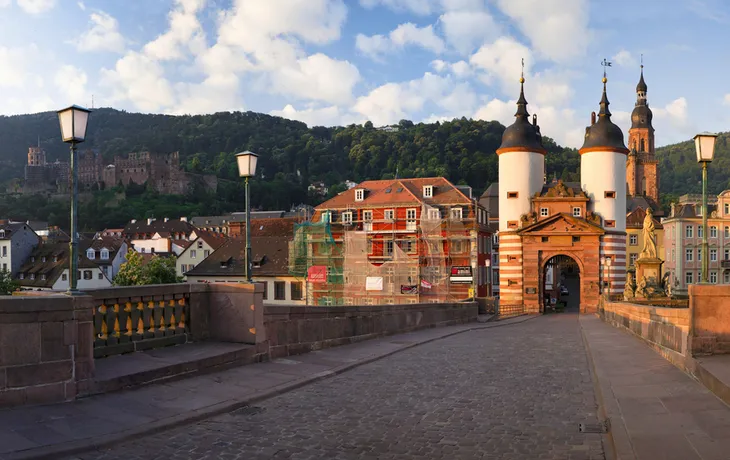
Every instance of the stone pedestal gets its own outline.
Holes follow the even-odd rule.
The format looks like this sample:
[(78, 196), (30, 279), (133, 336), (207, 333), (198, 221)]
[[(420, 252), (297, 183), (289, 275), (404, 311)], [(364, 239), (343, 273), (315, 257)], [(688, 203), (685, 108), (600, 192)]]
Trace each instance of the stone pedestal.
[[(636, 293), (636, 298), (646, 298), (653, 294), (659, 294), (663, 295), (662, 280), (662, 266), (664, 261), (658, 258), (640, 258), (635, 261), (636, 272), (635, 281), (637, 286)], [(640, 287), (639, 287), (645, 276), (646, 280), (646, 294), (642, 293)]]

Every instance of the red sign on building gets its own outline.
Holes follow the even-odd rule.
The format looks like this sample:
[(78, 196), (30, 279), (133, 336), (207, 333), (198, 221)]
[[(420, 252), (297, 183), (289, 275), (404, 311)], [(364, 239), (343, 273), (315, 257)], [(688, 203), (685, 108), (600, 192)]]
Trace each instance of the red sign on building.
[(327, 279), (327, 266), (310, 266), (308, 269), (308, 281), (314, 283), (326, 283)]

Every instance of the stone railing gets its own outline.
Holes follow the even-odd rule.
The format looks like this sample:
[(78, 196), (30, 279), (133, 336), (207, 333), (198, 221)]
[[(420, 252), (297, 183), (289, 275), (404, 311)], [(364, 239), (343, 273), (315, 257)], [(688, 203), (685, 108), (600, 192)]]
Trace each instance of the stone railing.
[(689, 302), (692, 315), (692, 352), (697, 355), (712, 354), (725, 354), (730, 353), (730, 285), (691, 285), (689, 290), (690, 298)]
[(77, 392), (85, 386), (94, 375), (93, 345), (92, 300), (88, 297), (71, 297), (59, 295), (39, 297), (0, 297), (0, 407), (63, 401), (76, 398)]
[(617, 327), (624, 328), (641, 338), (671, 361), (683, 366), (685, 359), (689, 354), (690, 309), (684, 308), (671, 308), (634, 304), (626, 302), (609, 301), (602, 297), (599, 307), (599, 315), (605, 321)]
[(351, 343), (377, 337), (425, 328), (475, 321), (478, 314), (477, 302), (458, 303), (367, 306), (266, 306), (264, 322), (266, 333), (258, 338), (267, 342), (270, 358), (274, 358), (304, 353), (314, 350)]

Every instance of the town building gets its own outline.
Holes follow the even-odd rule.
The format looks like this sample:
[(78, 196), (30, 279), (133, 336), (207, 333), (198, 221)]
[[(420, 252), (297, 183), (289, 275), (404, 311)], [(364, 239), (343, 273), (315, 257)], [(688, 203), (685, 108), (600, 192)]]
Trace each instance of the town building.
[(15, 275), (40, 241), (38, 236), (27, 223), (17, 222), (0, 221), (0, 270), (7, 271)]
[[(494, 189), (482, 198), (483, 202), (497, 201), (499, 221), (499, 284), (500, 312), (518, 311), (536, 313), (545, 311), (546, 299), (559, 295), (555, 290), (565, 274), (570, 272), (579, 273), (579, 292), (574, 292), (583, 311), (596, 311), (602, 287), (613, 296), (623, 292), (625, 281), (626, 233), (626, 160), (628, 152), (621, 129), (612, 122), (604, 75), (599, 114), (591, 114), (591, 125), (586, 128), (584, 144), (579, 151), (581, 159), (581, 183), (545, 182), (545, 151), (536, 115), (530, 121), (524, 90), (524, 78), (520, 79), (521, 87), (514, 123), (504, 131), (501, 147), (496, 152), (499, 157), (498, 199), (494, 200)], [(603, 270), (602, 260), (609, 258), (615, 268)]]
[(135, 251), (142, 253), (147, 253), (168, 254), (177, 251), (182, 252), (187, 245), (182, 243), (173, 248), (173, 242), (181, 242), (179, 240), (191, 242), (197, 238), (196, 228), (189, 222), (185, 216), (178, 219), (171, 219), (165, 218), (161, 220), (150, 218), (140, 221), (133, 219), (125, 226), (122, 237), (130, 241)]
[[(69, 274), (69, 263), (70, 251), (68, 243), (46, 243), (36, 247), (19, 270), (16, 278), (22, 289), (49, 291), (67, 291), (70, 285)], [(112, 286), (112, 279), (123, 262), (126, 246), (118, 240), (113, 241), (105, 240), (88, 240), (79, 242), (78, 282), (76, 287), (80, 290), (104, 288)]]
[(427, 302), (446, 302), (477, 296), (487, 296), (488, 278), (485, 262), (489, 257), (491, 236), (487, 226), (487, 212), (470, 195), (470, 189), (457, 187), (442, 177), (365, 181), (316, 207), (312, 221), (297, 225), (289, 259), (292, 274), (307, 281), (307, 304), (319, 305), (401, 304)]
[[(219, 233), (213, 233), (200, 230), (196, 231), (197, 238), (189, 243), (178, 255), (176, 259), (176, 267), (178, 276), (184, 277), (186, 272), (190, 271), (207, 258), (227, 241), (226, 237)], [(172, 242), (174, 243), (180, 242), (179, 240)]]
[[(306, 295), (306, 284), (300, 279), (293, 276), (289, 273), (289, 249), (290, 236), (256, 236), (251, 238), (252, 256), (252, 281), (264, 284), (264, 304), (273, 305), (301, 305), (305, 303)], [(188, 283), (224, 283), (245, 282), (246, 242), (242, 239), (230, 239), (204, 260), (185, 273)]]
[[(703, 228), (702, 207), (702, 195), (687, 194), (679, 197), (678, 202), (671, 204), (669, 216), (663, 218), (665, 258), (664, 269), (669, 275), (669, 281), (673, 293), (680, 295), (687, 295), (688, 285), (699, 283), (701, 279)], [(708, 197), (708, 254), (709, 264), (708, 281), (713, 284), (730, 284), (730, 190), (726, 190), (716, 197)]]

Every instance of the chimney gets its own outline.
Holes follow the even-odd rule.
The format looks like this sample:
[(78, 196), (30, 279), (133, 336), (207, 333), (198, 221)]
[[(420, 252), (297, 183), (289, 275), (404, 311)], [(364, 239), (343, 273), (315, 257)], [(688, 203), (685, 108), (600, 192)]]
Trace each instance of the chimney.
[(189, 221), (187, 219), (187, 217), (180, 217), (179, 221), (180, 220), (181, 222), (185, 222)]
[(147, 220), (147, 224), (149, 225), (153, 224), (151, 223), (156, 219), (152, 218), (148, 218)]
[(591, 114), (591, 126), (596, 123), (596, 113), (594, 110)]
[(537, 127), (537, 115), (535, 114), (533, 114), (533, 126)]
[(136, 223), (136, 219), (133, 219), (129, 222), (133, 224)]

